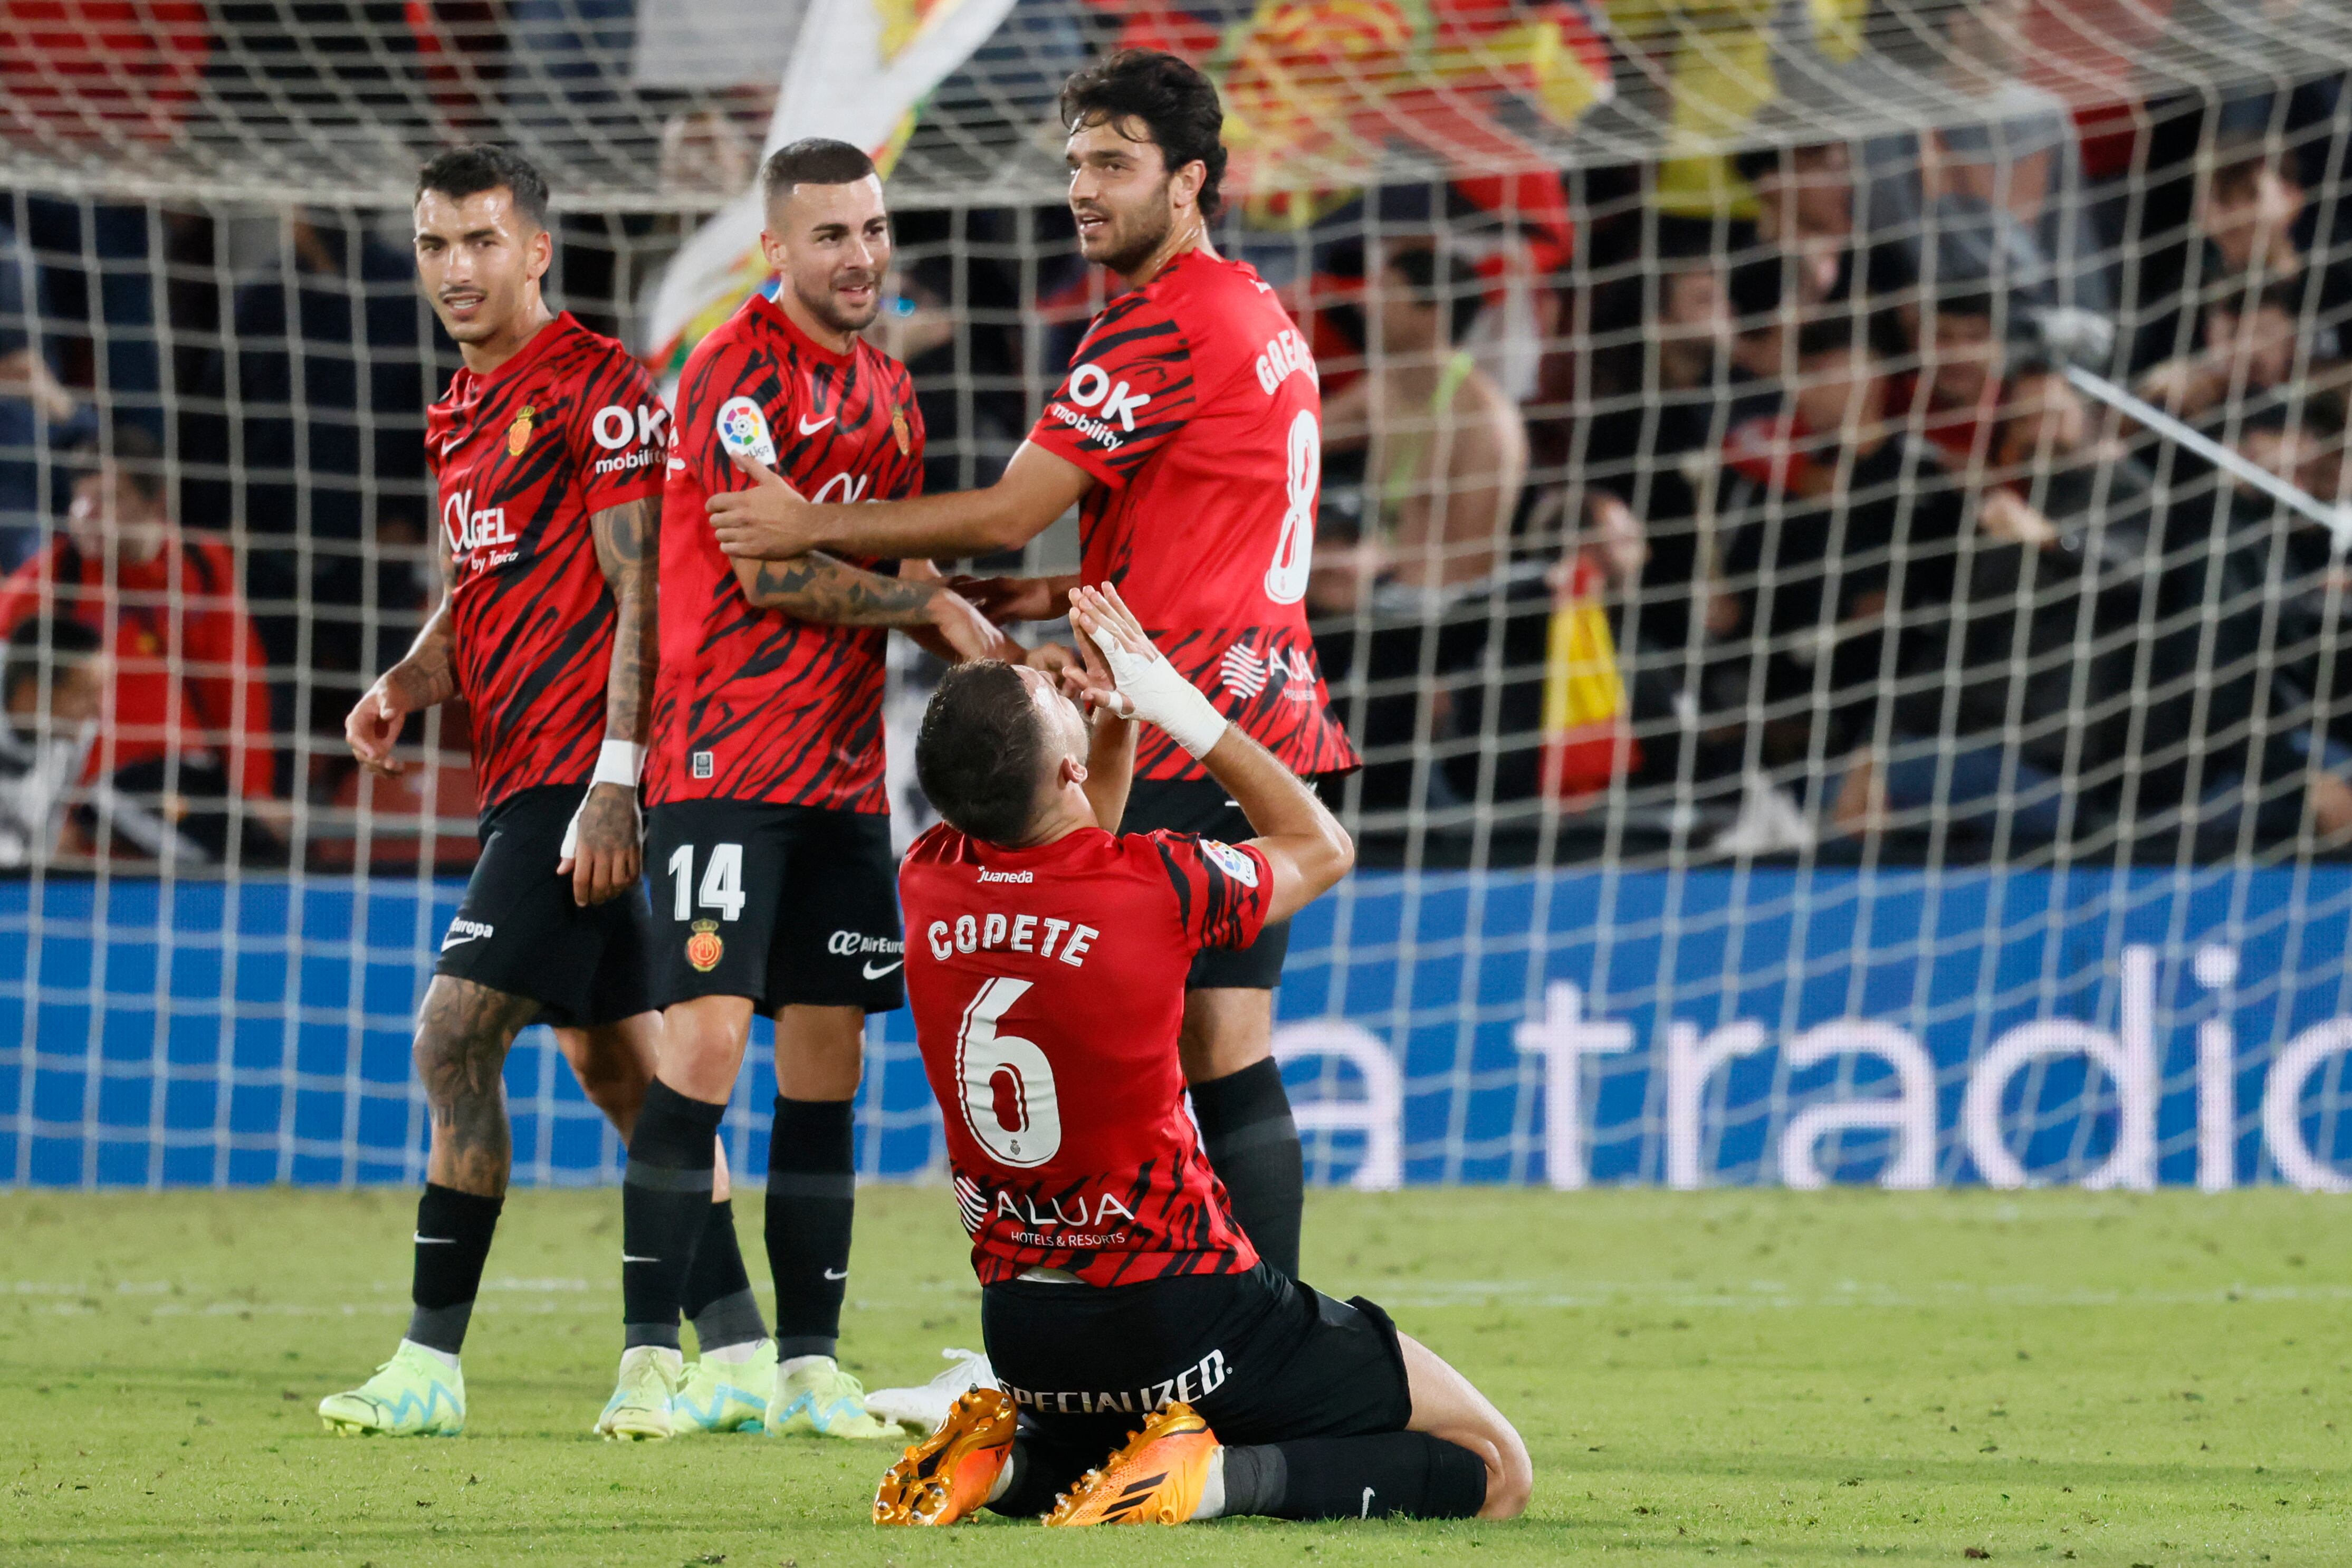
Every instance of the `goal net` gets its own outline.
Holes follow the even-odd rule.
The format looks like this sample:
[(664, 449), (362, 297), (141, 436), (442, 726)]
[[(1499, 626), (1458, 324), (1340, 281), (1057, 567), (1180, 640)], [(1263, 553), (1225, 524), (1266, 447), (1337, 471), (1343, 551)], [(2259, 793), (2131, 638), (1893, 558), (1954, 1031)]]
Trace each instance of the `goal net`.
[[(878, 341), (916, 372), (935, 491), (992, 480), (1055, 385), (1108, 284), (1077, 261), (1059, 189), (1058, 83), (1111, 47), (1171, 48), (1220, 82), (1234, 162), (1216, 241), (1277, 289), (1318, 357), (1325, 399), (1320, 506), (1307, 599), (1322, 674), (1366, 764), (1337, 787), (1363, 868), (1297, 921), (1277, 1038), (1318, 1181), (1394, 1182), (2347, 1184), (2352, 673), (2346, 661), (2352, 12), (2328, 0), (1430, 0), (1426, 3), (734, 0), (548, 0), (361, 6), (47, 0), (0, 15), (0, 544), (6, 710), (0, 756), (0, 1182), (80, 1184), (415, 1181), (424, 1149), (408, 1026), (476, 848), (463, 709), (418, 721), (397, 781), (361, 775), (340, 736), (358, 691), (404, 648), (439, 591), (421, 415), (457, 362), (415, 289), (404, 231), (415, 164), (448, 140), (505, 140), (545, 165), (560, 208), (551, 297), (664, 365), (740, 294), (740, 213), (767, 141), (841, 121), (888, 160), (899, 257)], [(620, 1148), (536, 1028), (508, 1066), (520, 1181), (609, 1181)], [(858, 1147), (873, 1177), (935, 1171), (937, 1127), (904, 1015), (874, 1020)], [(894, 650), (891, 780), (902, 838), (926, 816), (903, 745), (936, 669)], [(739, 1170), (762, 1168), (764, 1038), (728, 1128)], [(1069, 525), (981, 571), (1067, 569)], [(1244, 636), (1222, 668), (1237, 691), (1267, 676)]]

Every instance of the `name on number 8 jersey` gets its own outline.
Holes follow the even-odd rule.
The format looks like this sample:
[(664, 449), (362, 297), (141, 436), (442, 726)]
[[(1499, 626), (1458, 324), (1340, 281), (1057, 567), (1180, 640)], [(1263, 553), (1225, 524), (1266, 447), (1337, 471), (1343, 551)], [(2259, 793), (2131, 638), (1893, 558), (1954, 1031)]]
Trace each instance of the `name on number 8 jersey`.
[[(1167, 658), (1244, 729), (1301, 776), (1347, 771), (1359, 762), (1331, 710), (1304, 613), (1320, 480), (1320, 400), (1315, 360), (1277, 299), (1249, 265), (1192, 251), (1179, 257), (1142, 288), (1115, 300), (1091, 324), (1069, 371), (1045, 406), (1030, 439), (1086, 470), (1097, 481), (1081, 504), (1082, 577), (1115, 583)], [(1154, 730), (1140, 740), (1136, 776), (1148, 779), (1202, 778), (1205, 771)]]
[(1178, 1048), (1187, 972), (1202, 946), (1245, 947), (1263, 928), (1273, 878), (1258, 851), (1172, 832), (1118, 836), (1090, 828), (1034, 848), (1012, 849), (974, 839), (942, 823), (916, 841), (900, 869), (908, 992), (926, 1071), (942, 1110), (954, 1185), (982, 1282), (1000, 1282), (1037, 1266), (1066, 1269), (1093, 1284), (1119, 1284), (1183, 1274), (1246, 1272), (1257, 1260), (1202, 1151), (1188, 1114)]

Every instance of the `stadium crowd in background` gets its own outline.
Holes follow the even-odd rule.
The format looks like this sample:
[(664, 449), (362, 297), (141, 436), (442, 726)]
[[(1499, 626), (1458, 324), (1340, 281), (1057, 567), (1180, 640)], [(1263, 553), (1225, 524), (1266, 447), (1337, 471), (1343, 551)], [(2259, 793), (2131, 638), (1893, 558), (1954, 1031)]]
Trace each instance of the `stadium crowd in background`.
[[(2339, 619), (2346, 580), (2326, 530), (2067, 378), (2078, 365), (2133, 392), (2330, 507), (2342, 497), (2352, 267), (2340, 79), (2220, 101), (2153, 100), (2102, 119), (2027, 88), (1984, 17), (1955, 12), (1943, 42), (1949, 85), (1979, 116), (1934, 132), (1831, 139), (1769, 104), (1735, 157), (1360, 191), (1299, 224), (1248, 210), (1228, 225), (1234, 248), (1279, 286), (1319, 359), (1327, 413), (1317, 554), (1307, 591), (1319, 662), (1366, 764), (1346, 804), (1366, 835), (1526, 827), (1610, 797), (1616, 830), (1730, 850), (1931, 840), (1936, 852), (2035, 853), (2055, 842), (2213, 854), (2352, 828), (2352, 727)], [(418, 860), (386, 795), (367, 795), (332, 735), (362, 676), (398, 652), (436, 595), (420, 453), (423, 406), (446, 382), (455, 353), (416, 303), (399, 228), (304, 210), (262, 231), (200, 212), (19, 195), (0, 217), (0, 563), (104, 574), (71, 520), (92, 439), (113, 465), (120, 573), (194, 571), (184, 617), (155, 629), (172, 681), (112, 643), (111, 698), (185, 688), (152, 742), (120, 734), (90, 770), (170, 766), (172, 782), (107, 776), (184, 823), (206, 858), (302, 850), (320, 864), (352, 864), (357, 807), (374, 801), (376, 859)], [(902, 214), (892, 302), (876, 331), (915, 373), (933, 491), (992, 483), (1101, 300), (1102, 279), (1056, 237), (1065, 214)], [(617, 255), (586, 230), (566, 247), (565, 297), (592, 326), (621, 330)], [(415, 41), (428, 73), (519, 69), (505, 33), (487, 24)], [(663, 167), (740, 163), (740, 125), (710, 110), (671, 126)], [(464, 807), (460, 710), (437, 733), (454, 783), (400, 803), (425, 823)], [(593, 98), (614, 83), (525, 74), (516, 91)], [(207, 71), (276, 47), (243, 35)]]

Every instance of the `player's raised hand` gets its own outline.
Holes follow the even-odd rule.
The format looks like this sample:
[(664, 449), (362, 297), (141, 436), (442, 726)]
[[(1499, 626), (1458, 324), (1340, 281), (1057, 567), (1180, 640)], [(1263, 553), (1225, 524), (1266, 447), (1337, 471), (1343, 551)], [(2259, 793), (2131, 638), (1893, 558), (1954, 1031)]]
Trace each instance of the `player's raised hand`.
[(390, 777), (405, 772), (408, 764), (394, 753), (408, 715), (430, 704), (397, 664), (372, 685), (346, 718), (345, 731), (346, 742), (365, 769)]
[(635, 790), (620, 784), (593, 784), (566, 833), (556, 874), (572, 879), (575, 902), (583, 908), (604, 902), (638, 882), (641, 867), (641, 818)]
[(1055, 676), (1066, 696), (1080, 703), (1089, 715), (1106, 714), (1122, 722), (1132, 719), (1132, 704), (1118, 692), (1111, 669), (1091, 636), (1080, 633), (1074, 649), (1050, 644), (1030, 653), (1028, 663)]
[(929, 597), (926, 608), (931, 626), (962, 661), (995, 658), (1012, 663), (1021, 663), (1024, 652), (992, 624), (970, 601), (950, 589), (943, 588)]
[(766, 464), (743, 452), (729, 450), (730, 460), (753, 481), (751, 489), (718, 493), (708, 497), (705, 507), (722, 549), (730, 556), (762, 560), (784, 560), (804, 554), (821, 544), (809, 503)]
[(1108, 655), (1119, 651), (1149, 661), (1160, 657), (1138, 619), (1121, 599), (1115, 585), (1107, 583), (1099, 586), (1078, 585), (1070, 592), (1072, 624), (1086, 634)]

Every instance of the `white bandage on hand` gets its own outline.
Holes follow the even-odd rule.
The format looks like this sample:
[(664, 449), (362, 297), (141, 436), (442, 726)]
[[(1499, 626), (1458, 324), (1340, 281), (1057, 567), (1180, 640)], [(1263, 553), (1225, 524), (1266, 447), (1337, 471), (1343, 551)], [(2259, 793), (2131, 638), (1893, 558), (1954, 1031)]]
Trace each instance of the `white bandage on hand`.
[[(597, 763), (588, 787), (592, 793), (598, 784), (620, 784), (631, 790), (631, 804), (636, 815), (639, 838), (643, 837), (643, 816), (635, 793), (640, 784), (645, 746), (633, 742), (607, 740), (602, 742)], [(589, 797), (585, 793), (569, 824), (559, 852), (559, 860), (572, 858), (577, 847), (580, 818)]]
[(1129, 715), (1158, 726), (1196, 760), (1204, 756), (1222, 738), (1230, 723), (1204, 694), (1179, 674), (1156, 649), (1141, 654), (1129, 651), (1099, 629), (1092, 634), (1110, 669), (1117, 690), (1125, 699)]

